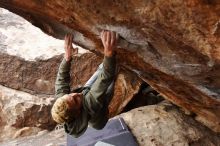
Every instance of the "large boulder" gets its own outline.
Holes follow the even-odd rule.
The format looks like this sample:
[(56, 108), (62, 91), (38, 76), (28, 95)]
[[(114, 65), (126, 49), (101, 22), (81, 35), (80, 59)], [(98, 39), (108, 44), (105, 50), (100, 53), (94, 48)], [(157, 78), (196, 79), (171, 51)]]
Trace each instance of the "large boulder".
[(67, 1), (55, 0), (40, 1), (32, 0), (0, 0), (0, 6), (9, 10), (23, 17), (36, 26), (42, 29), (44, 32), (57, 38), (63, 39), (64, 35), (71, 32), (75, 35), (75, 43), (91, 51), (101, 54), (103, 53), (103, 49), (99, 34), (102, 29), (116, 31), (120, 36), (119, 45), (117, 50), (117, 54), (120, 64), (134, 72), (172, 102), (197, 114), (199, 120), (206, 124), (214, 130), (220, 132), (220, 57), (220, 13), (219, 15), (220, 3), (218, 0), (178, 0), (138, 1), (134, 0), (124, 1), (98, 0), (94, 1), (84, 0), (65, 0)]
[(51, 130), (54, 128), (55, 124), (51, 117), (50, 111), (53, 101), (54, 98), (50, 96), (35, 96), (24, 92), (11, 89), (5, 87), (0, 85), (0, 125), (1, 129), (0, 136), (0, 141), (4, 141), (3, 140), (15, 138), (21, 136), (27, 136), (33, 134), (35, 134), (43, 129)]
[(121, 68), (119, 71), (115, 80), (114, 92), (114, 96), (113, 96), (109, 106), (109, 117), (113, 117), (121, 113), (128, 104), (133, 98), (137, 98), (135, 96), (142, 90), (141, 86), (143, 83), (143, 81), (132, 72)]
[(166, 101), (159, 104), (147, 106), (134, 109), (126, 113), (122, 114), (118, 116), (123, 117), (123, 118), (133, 134), (136, 138), (140, 146), (198, 146), (219, 146), (220, 142), (220, 136), (206, 127), (200, 123), (194, 120), (194, 117), (188, 116), (176, 106)]

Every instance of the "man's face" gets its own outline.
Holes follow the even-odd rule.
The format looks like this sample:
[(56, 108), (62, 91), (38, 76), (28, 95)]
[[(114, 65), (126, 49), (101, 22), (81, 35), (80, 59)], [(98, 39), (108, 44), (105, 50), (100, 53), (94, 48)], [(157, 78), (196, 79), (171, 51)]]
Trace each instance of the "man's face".
[(82, 93), (71, 93), (71, 95), (70, 93), (68, 97), (67, 95), (67, 103), (69, 107), (70, 111), (71, 109), (76, 111), (80, 111), (80, 110), (82, 106)]

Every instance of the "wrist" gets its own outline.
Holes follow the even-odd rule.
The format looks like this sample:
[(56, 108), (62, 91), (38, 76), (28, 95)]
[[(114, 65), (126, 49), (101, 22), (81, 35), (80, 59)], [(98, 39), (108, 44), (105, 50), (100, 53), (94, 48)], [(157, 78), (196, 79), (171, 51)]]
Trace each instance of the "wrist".
[(114, 49), (105, 49), (104, 51), (104, 55), (109, 57), (113, 56), (115, 51), (112, 50)]
[(112, 57), (114, 53), (112, 52), (108, 52), (104, 54), (104, 55), (108, 57)]

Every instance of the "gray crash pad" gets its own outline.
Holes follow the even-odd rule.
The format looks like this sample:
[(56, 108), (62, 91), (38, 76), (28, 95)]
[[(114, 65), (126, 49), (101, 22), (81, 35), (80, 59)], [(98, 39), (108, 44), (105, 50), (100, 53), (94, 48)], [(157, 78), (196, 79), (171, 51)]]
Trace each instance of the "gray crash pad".
[(138, 145), (135, 139), (129, 130), (127, 126), (122, 118), (116, 118), (118, 119), (113, 119), (109, 120), (105, 127), (101, 130), (96, 130), (90, 127), (88, 127), (88, 128), (84, 134), (78, 138), (75, 138), (70, 135), (67, 134), (67, 146), (138, 146)]

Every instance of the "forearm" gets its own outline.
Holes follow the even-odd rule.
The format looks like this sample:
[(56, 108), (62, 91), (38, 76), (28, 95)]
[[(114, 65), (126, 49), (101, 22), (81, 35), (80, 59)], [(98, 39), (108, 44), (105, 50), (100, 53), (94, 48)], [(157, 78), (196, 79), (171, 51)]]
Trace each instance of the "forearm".
[(60, 97), (66, 94), (69, 94), (70, 92), (70, 75), (71, 61), (66, 61), (65, 58), (64, 58), (61, 63), (59, 67), (55, 84), (55, 92), (56, 98)]
[(86, 95), (85, 100), (85, 104), (87, 108), (88, 111), (92, 114), (93, 114), (98, 110), (102, 108), (104, 101), (103, 96), (105, 93), (107, 89), (111, 83), (114, 79), (115, 76), (116, 62), (115, 56), (111, 56), (113, 57), (105, 57), (103, 61), (103, 69), (100, 73), (97, 79), (93, 85), (92, 85), (91, 89)]

